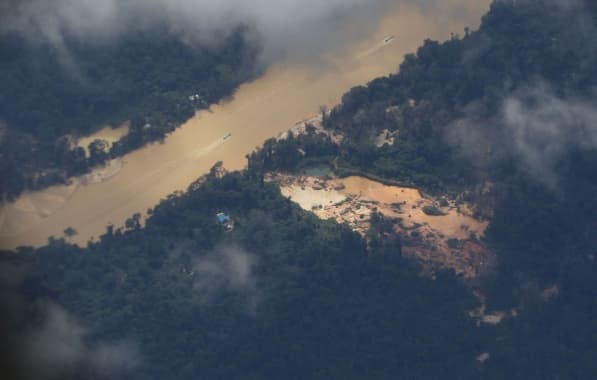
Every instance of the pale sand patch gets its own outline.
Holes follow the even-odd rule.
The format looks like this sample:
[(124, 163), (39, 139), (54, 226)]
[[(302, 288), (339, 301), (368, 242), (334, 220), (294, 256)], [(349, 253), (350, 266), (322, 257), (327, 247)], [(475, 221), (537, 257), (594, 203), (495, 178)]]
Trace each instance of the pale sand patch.
[(325, 189), (323, 190), (316, 190), (310, 187), (307, 188), (296, 185), (292, 185), (281, 188), (282, 194), (300, 205), (304, 209), (310, 211), (314, 208), (338, 203), (344, 201), (347, 197), (334, 190)]
[(395, 138), (393, 133), (387, 129), (384, 129), (380, 134), (376, 136), (374, 140), (374, 145), (375, 143), (376, 147), (380, 148), (387, 144), (387, 145), (391, 146), (394, 144)]
[[(242, 169), (246, 164), (246, 155), (266, 140), (286, 130), (296, 122), (316, 113), (321, 105), (325, 105), (328, 109), (339, 103), (345, 92), (354, 86), (365, 84), (377, 77), (395, 72), (406, 53), (415, 52), (425, 38), (440, 40), (449, 38), (451, 32), (460, 32), (466, 26), (475, 27), (488, 8), (490, 0), (447, 0), (423, 7), (406, 2), (397, 2), (371, 30), (371, 35), (334, 48), (322, 57), (314, 57), (315, 65), (281, 62), (269, 68), (262, 77), (241, 86), (232, 98), (211, 107), (210, 111), (202, 111), (166, 138), (163, 144), (156, 143), (130, 153), (124, 157), (126, 164), (119, 175), (101, 183), (81, 187), (58, 211), (40, 221), (32, 214), (27, 227), (17, 234), (8, 234), (0, 228), (0, 248), (11, 249), (23, 244), (38, 246), (45, 244), (49, 236), (60, 236), (66, 227), (73, 226), (79, 232), (70, 241), (83, 245), (91, 238), (104, 233), (108, 224), (120, 226), (135, 212), (143, 213), (173, 192), (184, 190), (220, 160), (228, 170)], [(189, 153), (209, 144), (229, 132), (234, 136), (231, 140), (197, 159), (189, 158)], [(360, 60), (358, 55), (376, 45), (388, 35), (396, 35), (396, 40)], [(349, 23), (337, 32), (350, 33), (353, 28), (359, 28), (359, 23)]]
[[(353, 176), (341, 179), (322, 180), (316, 177), (273, 174), (266, 177), (266, 181), (275, 181), (279, 183), (283, 195), (290, 198), (304, 209), (312, 212), (323, 220), (332, 219), (347, 226), (365, 237), (371, 225), (371, 214), (375, 211), (389, 218), (395, 218), (395, 232), (401, 236), (403, 243), (403, 253), (408, 256), (412, 256), (424, 263), (425, 270), (431, 273), (440, 268), (451, 268), (464, 277), (473, 279), (489, 262), (486, 249), (476, 238), (482, 236), (489, 222), (475, 219), (468, 207), (456, 207), (454, 202), (449, 202), (447, 207), (439, 207), (438, 202), (430, 197), (424, 196), (418, 189), (405, 187), (386, 185), (363, 177)], [(424, 206), (435, 206), (446, 215), (432, 216), (423, 213)]]
[(77, 147), (81, 147), (85, 150), (87, 157), (89, 154), (89, 150), (88, 148), (89, 144), (98, 139), (107, 141), (110, 148), (112, 144), (118, 141), (123, 137), (128, 134), (130, 127), (130, 122), (126, 122), (115, 128), (110, 127), (112, 126), (107, 126), (96, 132), (90, 135), (78, 138), (76, 144)]
[(288, 130), (283, 132), (277, 136), (277, 140), (284, 140), (288, 138), (291, 133), (295, 137), (302, 135), (307, 134), (307, 125), (311, 126), (315, 134), (328, 136), (332, 142), (336, 144), (340, 144), (344, 137), (341, 133), (331, 130), (327, 130), (323, 128), (322, 123), (323, 120), (322, 115), (318, 115), (296, 122), (293, 127)]

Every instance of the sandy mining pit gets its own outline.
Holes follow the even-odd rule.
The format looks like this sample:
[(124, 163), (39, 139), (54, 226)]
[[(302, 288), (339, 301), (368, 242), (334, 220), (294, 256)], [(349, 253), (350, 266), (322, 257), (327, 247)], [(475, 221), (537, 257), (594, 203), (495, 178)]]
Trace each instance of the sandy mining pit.
[[(394, 232), (401, 237), (403, 255), (415, 258), (422, 263), (424, 271), (431, 275), (439, 269), (452, 269), (460, 276), (467, 278), (475, 278), (490, 262), (489, 252), (480, 240), (489, 222), (473, 217), (470, 205), (449, 199), (439, 200), (422, 194), (419, 189), (386, 185), (363, 177), (353, 176), (342, 178), (325, 178), (279, 174), (269, 174), (266, 179), (271, 182), (278, 182), (283, 195), (290, 198), (304, 209), (312, 212), (322, 219), (333, 219), (340, 223), (344, 224), (365, 237), (368, 231), (372, 212), (377, 212), (394, 221)], [(439, 215), (428, 215), (430, 207)]]

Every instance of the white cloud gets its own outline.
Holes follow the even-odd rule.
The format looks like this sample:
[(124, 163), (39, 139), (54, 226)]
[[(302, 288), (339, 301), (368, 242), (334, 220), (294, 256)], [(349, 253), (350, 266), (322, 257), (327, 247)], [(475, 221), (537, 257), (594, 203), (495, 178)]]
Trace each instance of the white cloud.
[(247, 0), (32, 0), (10, 1), (0, 9), (4, 15), (1, 28), (6, 31), (16, 31), (36, 40), (45, 40), (59, 47), (64, 45), (65, 36), (88, 39), (102, 39), (115, 37), (133, 28), (142, 28), (162, 24), (188, 41), (206, 44), (216, 42), (236, 28), (240, 24), (249, 26), (262, 41), (266, 56), (274, 57), (296, 50), (301, 50), (306, 45), (316, 45), (333, 42), (338, 23), (351, 15), (358, 14), (359, 18), (378, 17), (385, 6), (393, 0)]
[(506, 158), (515, 158), (518, 165), (537, 180), (553, 188), (557, 186), (558, 178), (556, 167), (558, 163), (570, 149), (597, 149), (597, 103), (576, 97), (564, 97), (557, 95), (547, 83), (537, 83), (516, 91), (502, 100), (498, 113), (493, 118), (487, 118), (477, 103), (473, 103), (466, 109), (464, 118), (451, 125), (448, 131), (448, 140), (460, 147), (462, 152), (470, 157), (473, 163), (479, 166), (481, 170), (486, 170), (487, 166)]
[(503, 122), (508, 129), (511, 137), (514, 151), (521, 158), (529, 171), (539, 179), (552, 186), (556, 184), (557, 180), (555, 169), (556, 162), (571, 148), (592, 149), (597, 147), (597, 105), (586, 100), (570, 98), (566, 99), (559, 97), (546, 85), (540, 85), (521, 92), (505, 100), (502, 109)]
[(197, 259), (194, 264), (193, 268), (194, 272), (194, 288), (206, 303), (212, 302), (214, 298), (219, 296), (225, 292), (230, 292), (242, 294), (245, 298), (250, 311), (254, 311), (259, 299), (259, 293), (257, 285), (257, 280), (254, 271), (257, 261), (256, 257), (237, 246), (222, 246), (210, 253)]
[(23, 359), (27, 364), (31, 378), (42, 379), (52, 379), (70, 377), (77, 373), (88, 373), (100, 375), (108, 378), (134, 368), (139, 364), (139, 354), (136, 348), (132, 343), (124, 341), (110, 342), (90, 342), (90, 331), (79, 323), (61, 307), (57, 304), (48, 302), (43, 305), (42, 320), (39, 325), (31, 328), (23, 337)]

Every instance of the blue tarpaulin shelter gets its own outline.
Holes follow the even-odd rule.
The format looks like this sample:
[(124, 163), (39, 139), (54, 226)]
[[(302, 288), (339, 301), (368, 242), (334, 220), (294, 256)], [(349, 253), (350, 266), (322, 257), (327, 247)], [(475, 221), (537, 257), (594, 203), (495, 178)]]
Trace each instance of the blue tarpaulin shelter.
[(218, 213), (216, 216), (219, 222), (219, 223), (223, 225), (228, 223), (229, 221), (230, 223), (230, 217), (227, 215), (223, 213)]

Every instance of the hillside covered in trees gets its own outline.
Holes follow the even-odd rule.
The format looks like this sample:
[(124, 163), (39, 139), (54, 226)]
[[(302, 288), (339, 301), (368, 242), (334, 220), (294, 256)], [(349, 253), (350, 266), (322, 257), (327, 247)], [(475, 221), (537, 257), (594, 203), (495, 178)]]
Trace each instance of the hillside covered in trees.
[[(529, 1), (495, 1), (479, 29), (443, 43), (428, 40), (415, 54), (408, 56), (397, 74), (374, 80), (365, 87), (355, 87), (345, 95), (340, 105), (323, 116), (323, 127), (345, 136), (339, 145), (324, 135), (313, 132), (279, 141), (271, 140), (250, 158), (250, 170), (300, 172), (314, 164), (327, 164), (339, 175), (360, 174), (419, 187), (433, 194), (458, 194), (475, 203), (491, 221), (484, 240), (497, 256), (497, 268), (480, 280), (480, 286), (493, 310), (519, 310), (518, 316), (499, 326), (501, 338), (509, 347), (498, 349), (487, 364), (496, 378), (511, 378), (515, 372), (521, 378), (581, 378), (595, 376), (596, 370), (588, 358), (595, 355), (597, 331), (594, 319), (597, 306), (594, 228), (597, 215), (597, 149), (597, 105), (593, 99), (597, 77), (594, 33), (597, 17), (595, 4), (587, 1), (563, 2), (545, 0)], [(393, 143), (377, 144), (378, 136), (393, 137)]]
[[(115, 351), (121, 348), (120, 340), (128, 341), (139, 356), (138, 367), (129, 369), (109, 362), (99, 370), (108, 372), (110, 378), (296, 378), (360, 378), (377, 373), (378, 379), (394, 373), (410, 377), (436, 378), (444, 373), (476, 373), (474, 358), (478, 344), (474, 324), (463, 311), (474, 306), (473, 298), (453, 276), (445, 275), (432, 282), (418, 276), (417, 268), (401, 259), (399, 243), (386, 241), (369, 252), (359, 236), (346, 228), (330, 222), (321, 222), (282, 197), (274, 185), (263, 185), (244, 174), (236, 173), (210, 181), (185, 195), (173, 196), (154, 209), (146, 227), (139, 228), (132, 224), (124, 231), (109, 231), (87, 249), (76, 248), (58, 239), (39, 251), (21, 250), (9, 259), (15, 266), (24, 259), (32, 269), (17, 287), (30, 296), (41, 290), (70, 314), (68, 329), (83, 323), (89, 334), (78, 338), (92, 352), (103, 344)], [(93, 357), (82, 357), (65, 375), (77, 378), (95, 368)], [(230, 215), (236, 227), (230, 232), (217, 224), (215, 215), (221, 210)], [(53, 314), (52, 307), (42, 305), (26, 310), (42, 321)], [(47, 323), (36, 326), (43, 340), (46, 328), (58, 328)], [(17, 325), (22, 315), (15, 315)], [(66, 340), (75, 339), (67, 333)]]
[[(323, 126), (345, 136), (340, 145), (309, 129), (305, 135), (266, 142), (263, 148), (248, 157), (248, 170), (221, 176), (213, 174), (184, 193), (174, 194), (153, 209), (145, 227), (133, 216), (122, 230), (109, 227), (99, 242), (80, 248), (54, 238), (48, 246), (36, 250), (25, 248), (3, 255), (4, 330), (18, 348), (12, 354), (29, 365), (17, 366), (4, 358), (8, 369), (26, 378), (43, 373), (62, 378), (353, 379), (436, 378), (482, 379), (583, 379), (597, 376), (597, 285), (596, 281), (597, 159), (595, 103), (591, 100), (597, 78), (594, 36), (597, 7), (590, 1), (502, 0), (494, 2), (479, 29), (442, 43), (427, 41), (415, 54), (408, 56), (397, 74), (349, 91), (340, 105), (324, 115)], [(462, 193), (485, 210), (490, 222), (484, 241), (496, 256), (496, 267), (477, 280), (465, 283), (448, 271), (433, 279), (421, 276), (417, 263), (402, 257), (400, 241), (377, 233), (375, 224), (366, 241), (346, 227), (318, 219), (282, 197), (275, 186), (262, 182), (267, 171), (298, 172), (314, 164), (329, 164), (339, 175), (356, 172), (415, 185), (431, 193)], [(478, 305), (481, 293), (489, 310), (510, 310), (499, 324), (481, 323), (470, 314)], [(225, 212), (233, 221), (232, 232), (217, 223), (216, 213)], [(393, 144), (375, 144), (379, 134), (392, 134)]]
[[(61, 49), (44, 42), (32, 42), (17, 34), (0, 34), (0, 118), (1, 126), (0, 143), (0, 194), (14, 197), (24, 190), (42, 187), (64, 181), (112, 158), (120, 156), (149, 142), (159, 140), (193, 115), (196, 109), (205, 108), (232, 94), (236, 87), (256, 74), (257, 47), (247, 43), (243, 29), (239, 28), (220, 43), (207, 47), (187, 44), (175, 35), (159, 28), (132, 32), (116, 40), (103, 42), (81, 41), (75, 38), (67, 39)], [(118, 126), (125, 121), (130, 121), (129, 134), (110, 148), (98, 145), (87, 158), (84, 149), (72, 145), (73, 138), (88, 135), (106, 125)]]

